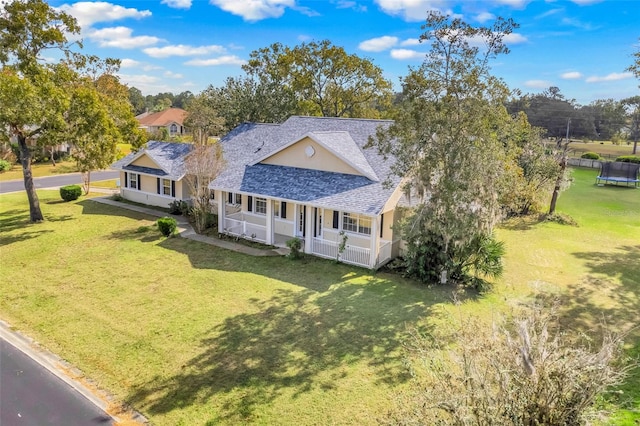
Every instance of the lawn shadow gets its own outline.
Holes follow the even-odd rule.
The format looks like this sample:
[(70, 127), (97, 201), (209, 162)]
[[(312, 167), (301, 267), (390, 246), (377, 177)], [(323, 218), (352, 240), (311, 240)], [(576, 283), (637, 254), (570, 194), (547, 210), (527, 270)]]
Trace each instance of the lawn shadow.
[[(36, 229), (42, 225), (29, 222), (29, 215), (28, 211), (20, 210), (11, 210), (0, 213), (0, 246), (5, 246), (16, 242), (23, 241), (38, 237), (43, 234), (52, 232), (51, 230), (45, 229)], [(10, 235), (11, 232), (21, 230), (20, 235)]]
[(110, 216), (125, 217), (139, 220), (144, 219), (154, 220), (158, 218), (147, 214), (138, 212), (124, 208), (98, 202), (90, 199), (87, 199), (76, 203), (82, 207), (82, 214), (91, 215), (97, 215)]
[[(216, 413), (212, 423), (243, 423), (251, 420), (258, 406), (267, 406), (283, 394), (294, 399), (314, 390), (328, 391), (334, 389), (338, 380), (347, 380), (353, 364), (372, 371), (371, 381), (380, 384), (395, 385), (409, 380), (410, 376), (403, 366), (404, 353), (401, 348), (408, 329), (425, 317), (438, 315), (437, 304), (452, 301), (452, 289), (440, 287), (427, 289), (393, 275), (378, 273), (318, 259), (306, 259), (298, 263), (285, 258), (255, 258), (209, 246), (198, 247), (196, 242), (175, 238), (162, 241), (159, 245), (188, 255), (194, 268), (206, 268), (258, 274), (299, 286), (301, 290), (278, 289), (270, 299), (252, 299), (250, 312), (227, 317), (221, 324), (209, 330), (199, 343), (199, 354), (184, 364), (182, 370), (170, 377), (158, 377), (134, 388), (126, 401), (152, 415), (163, 414), (192, 405), (206, 405), (208, 401), (220, 401), (223, 408)], [(430, 326), (421, 324), (425, 333)]]
[(109, 239), (130, 240), (137, 240), (145, 243), (157, 241), (165, 237), (163, 237), (158, 230), (150, 226), (142, 226), (137, 229), (133, 230), (114, 231), (106, 237)]
[(544, 222), (544, 215), (538, 214), (532, 214), (524, 216), (518, 217), (513, 217), (503, 221), (500, 223), (499, 227), (509, 230), (518, 231), (525, 231), (530, 230), (540, 223)]

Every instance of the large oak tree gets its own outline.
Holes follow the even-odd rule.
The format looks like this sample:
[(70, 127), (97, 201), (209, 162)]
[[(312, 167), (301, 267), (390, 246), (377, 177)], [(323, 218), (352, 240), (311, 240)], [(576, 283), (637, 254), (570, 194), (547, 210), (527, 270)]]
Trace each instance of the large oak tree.
[[(32, 148), (39, 144), (52, 144), (67, 142), (74, 146), (74, 155), (81, 171), (88, 173), (92, 170), (106, 167), (113, 161), (116, 142), (128, 142), (136, 146), (142, 142), (128, 99), (128, 92), (113, 74), (119, 68), (119, 61), (113, 59), (101, 60), (97, 57), (83, 55), (72, 49), (75, 45), (82, 47), (80, 42), (70, 43), (66, 36), (80, 33), (75, 17), (54, 9), (42, 0), (15, 0), (0, 9), (0, 96), (0, 137), (6, 140), (15, 139), (19, 147), (25, 186), (29, 201), (31, 222), (38, 222), (44, 219), (35, 189), (31, 170)], [(57, 63), (44, 62), (43, 53), (50, 50), (63, 57)]]

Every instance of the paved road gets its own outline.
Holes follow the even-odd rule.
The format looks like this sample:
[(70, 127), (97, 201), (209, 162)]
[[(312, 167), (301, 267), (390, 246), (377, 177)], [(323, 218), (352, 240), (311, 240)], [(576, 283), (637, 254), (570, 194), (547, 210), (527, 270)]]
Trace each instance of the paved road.
[(4, 340), (0, 339), (0, 426), (48, 425), (52, 426), (63, 425), (68, 426), (103, 425), (113, 425), (113, 419), (72, 388), (29, 357)]
[[(35, 178), (34, 177), (34, 182), (36, 189), (52, 187), (56, 187), (73, 184), (81, 184), (81, 175), (77, 173)], [(17, 181), (0, 182), (0, 193), (5, 193), (25, 190), (24, 189), (24, 180), (15, 180)], [(91, 180), (96, 181), (114, 179), (119, 177), (119, 171), (98, 171), (91, 173)]]

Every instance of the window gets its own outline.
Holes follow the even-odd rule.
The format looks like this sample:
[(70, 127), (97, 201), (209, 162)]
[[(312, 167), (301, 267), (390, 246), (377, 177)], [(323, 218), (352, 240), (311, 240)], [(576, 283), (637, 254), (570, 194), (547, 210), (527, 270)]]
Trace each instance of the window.
[(369, 235), (371, 234), (371, 218), (363, 215), (356, 214), (344, 212), (343, 215), (343, 222), (342, 229), (345, 231)]
[(129, 173), (129, 187), (133, 189), (140, 189), (140, 187), (138, 185), (138, 174), (133, 173)]
[(240, 205), (242, 202), (242, 198), (241, 194), (229, 192), (228, 194), (228, 198), (227, 200), (228, 204), (235, 204)]
[(273, 201), (273, 216), (279, 218), (280, 216), (280, 211), (281, 203), (278, 201)]
[(259, 214), (266, 215), (267, 205), (267, 200), (264, 198), (255, 197), (255, 208), (254, 210), (256, 214)]
[(174, 123), (175, 124), (171, 124), (170, 129), (170, 135), (173, 136), (177, 134), (178, 132), (178, 128), (176, 124)]
[(171, 180), (167, 179), (162, 179), (162, 195), (168, 196), (172, 196), (171, 189)]

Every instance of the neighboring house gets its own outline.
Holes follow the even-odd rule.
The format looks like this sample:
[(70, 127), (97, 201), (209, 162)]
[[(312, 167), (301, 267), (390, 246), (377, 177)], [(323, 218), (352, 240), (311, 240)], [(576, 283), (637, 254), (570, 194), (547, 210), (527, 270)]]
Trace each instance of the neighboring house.
[(375, 148), (364, 149), (369, 137), (374, 135), (379, 126), (389, 126), (391, 121), (383, 120), (349, 119), (293, 116), (281, 124), (242, 124), (221, 139), (226, 168), (209, 186), (213, 193), (213, 201), (218, 213), (219, 232), (280, 246), (293, 237), (302, 238), (305, 252), (327, 258), (336, 259), (343, 236), (347, 237), (346, 246), (339, 259), (343, 262), (376, 269), (399, 254), (400, 237), (393, 228), (400, 216), (396, 208), (402, 194), (400, 179), (390, 174), (394, 158), (384, 159)]
[(194, 145), (185, 143), (175, 143), (150, 141), (138, 152), (132, 153), (111, 165), (111, 169), (120, 170), (120, 193), (122, 197), (128, 200), (155, 206), (168, 207), (173, 200), (190, 200), (188, 186), (184, 180), (185, 172), (185, 166), (184, 159), (191, 151)]
[(139, 127), (145, 129), (147, 132), (152, 133), (158, 132), (161, 128), (166, 128), (169, 136), (171, 137), (184, 135), (186, 131), (183, 125), (187, 113), (185, 110), (178, 108), (169, 108), (160, 112), (150, 113), (146, 112), (135, 117), (139, 123)]

